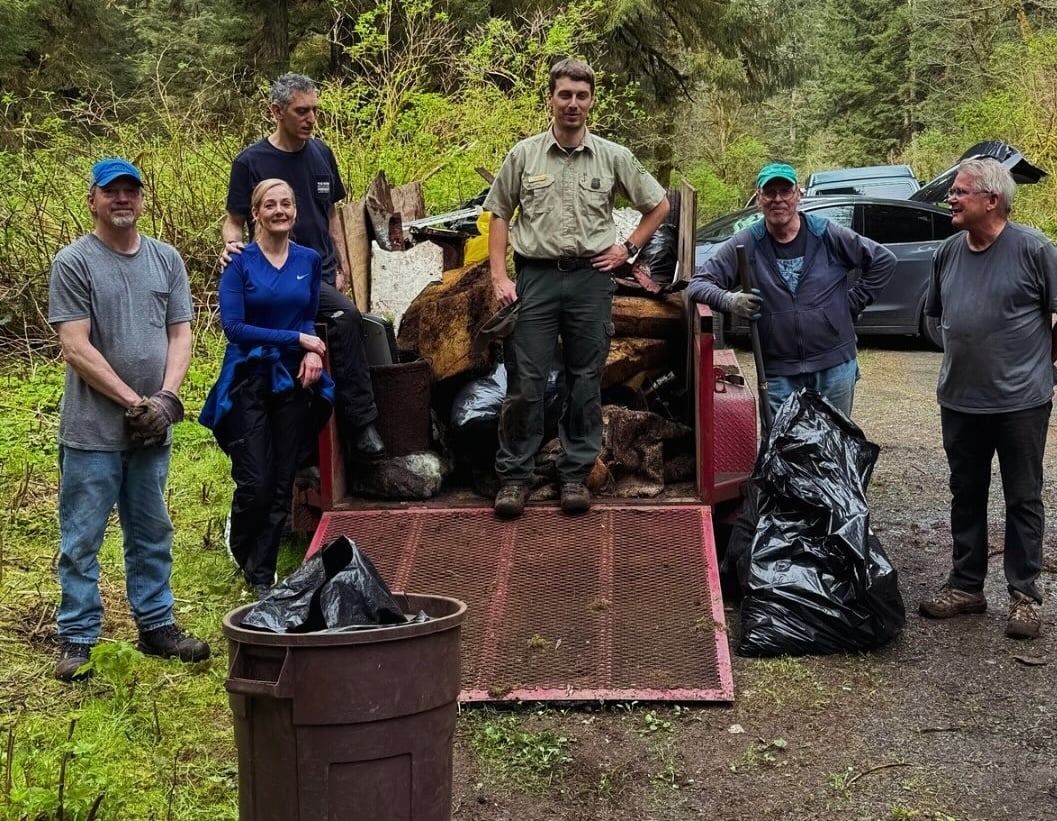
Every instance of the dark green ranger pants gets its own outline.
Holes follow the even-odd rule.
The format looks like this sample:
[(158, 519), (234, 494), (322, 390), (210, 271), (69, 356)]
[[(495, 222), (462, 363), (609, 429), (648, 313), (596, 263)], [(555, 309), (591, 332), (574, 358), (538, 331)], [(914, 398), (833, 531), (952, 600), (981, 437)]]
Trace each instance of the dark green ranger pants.
[(609, 275), (591, 268), (589, 260), (519, 260), (516, 287), (520, 304), (516, 327), (505, 342), (504, 353), (508, 387), (500, 418), (496, 471), (501, 483), (527, 482), (532, 474), (535, 458), (543, 443), (545, 385), (560, 336), (567, 397), (558, 429), (562, 450), (557, 465), (562, 482), (583, 481), (588, 476), (600, 451), (602, 439), (601, 378), (613, 334), (611, 310), (615, 287)]

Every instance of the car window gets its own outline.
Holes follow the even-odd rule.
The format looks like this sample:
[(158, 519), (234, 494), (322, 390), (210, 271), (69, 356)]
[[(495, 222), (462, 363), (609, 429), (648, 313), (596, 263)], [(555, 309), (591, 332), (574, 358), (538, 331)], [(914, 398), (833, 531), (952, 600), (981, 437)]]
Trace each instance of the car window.
[(725, 241), (738, 231), (753, 224), (762, 218), (762, 213), (757, 210), (743, 210), (715, 220), (698, 229), (695, 235), (695, 242), (700, 243), (712, 243)]
[(905, 180), (863, 180), (843, 183), (838, 185), (830, 185), (809, 189), (809, 196), (857, 195), (884, 198), (901, 199), (907, 198), (917, 190), (919, 186), (915, 180), (907, 179)]
[(842, 226), (853, 229), (854, 205), (847, 205), (831, 206), (811, 209), (809, 213), (823, 218)]
[(930, 212), (907, 207), (882, 205), (865, 205), (864, 213), (863, 235), (881, 244), (920, 242), (927, 242), (933, 240), (933, 226)]
[(937, 240), (942, 240), (958, 232), (958, 230), (952, 224), (950, 214), (932, 214), (933, 226), (933, 237)]

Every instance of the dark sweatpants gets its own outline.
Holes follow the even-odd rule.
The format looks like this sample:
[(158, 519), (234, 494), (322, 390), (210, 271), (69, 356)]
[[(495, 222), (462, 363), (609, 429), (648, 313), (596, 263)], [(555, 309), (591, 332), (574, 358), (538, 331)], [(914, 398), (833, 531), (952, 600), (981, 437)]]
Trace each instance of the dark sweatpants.
[(232, 406), (216, 430), (218, 442), (232, 460), (231, 474), (236, 486), (231, 507), (230, 549), (249, 584), (273, 584), (275, 575), (278, 549), (284, 526), (291, 507), (292, 487), (303, 440), (312, 435), (310, 414), (311, 392), (298, 386), (277, 394), (272, 393), (270, 374), (254, 368), (243, 378), (237, 379), (231, 390)]
[(940, 407), (943, 442), (950, 468), (951, 520), (953, 559), (949, 583), (952, 588), (974, 592), (982, 590), (988, 567), (987, 510), (992, 461), (997, 451), (1006, 508), (1004, 547), (1004, 568), (1010, 594), (1017, 591), (1041, 603), (1041, 594), (1036, 583), (1041, 571), (1044, 508), (1042, 500), (1043, 459), (1052, 401), (1038, 407), (1006, 413), (969, 414)]
[(374, 421), (378, 417), (365, 349), (365, 330), (360, 312), (352, 301), (329, 283), (321, 283), (317, 320), (326, 323), (330, 374), (335, 384), (335, 406), (337, 423), (345, 441), (349, 441), (353, 431)]

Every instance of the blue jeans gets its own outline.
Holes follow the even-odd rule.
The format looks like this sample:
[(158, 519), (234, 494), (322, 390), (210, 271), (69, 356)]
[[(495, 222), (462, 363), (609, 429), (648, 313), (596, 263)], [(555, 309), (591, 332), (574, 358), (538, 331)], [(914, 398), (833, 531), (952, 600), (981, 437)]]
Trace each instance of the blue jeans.
[(803, 387), (812, 388), (822, 395), (835, 407), (851, 419), (855, 383), (859, 377), (858, 359), (852, 359), (845, 363), (820, 371), (787, 376), (775, 376), (767, 375), (768, 402), (773, 416), (788, 396)]
[(173, 529), (164, 500), (171, 447), (148, 448), (109, 452), (82, 450), (60, 446), (59, 522), (61, 537), (58, 570), (61, 592), (57, 618), (60, 639), (81, 644), (96, 644), (101, 632), (103, 608), (99, 590), (99, 553), (111, 510), (117, 505), (123, 536), (127, 597), (138, 628), (143, 632), (173, 623), (173, 599), (170, 587)]

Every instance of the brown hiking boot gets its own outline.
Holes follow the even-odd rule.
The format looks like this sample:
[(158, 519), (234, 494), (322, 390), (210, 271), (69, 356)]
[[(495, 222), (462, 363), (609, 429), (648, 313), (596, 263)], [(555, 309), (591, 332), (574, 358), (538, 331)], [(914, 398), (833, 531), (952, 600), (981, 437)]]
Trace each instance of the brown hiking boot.
[(528, 487), (520, 483), (506, 483), (501, 486), (496, 496), (494, 504), (494, 510), (497, 515), (503, 518), (514, 518), (522, 514), (529, 494)]
[(563, 513), (582, 513), (588, 511), (591, 505), (590, 494), (583, 482), (566, 482), (561, 485), (561, 500), (560, 505)]
[(919, 605), (919, 611), (922, 616), (938, 619), (944, 619), (966, 614), (983, 613), (987, 608), (987, 602), (983, 591), (973, 592), (961, 590), (945, 585), (930, 598), (921, 601)]
[(1006, 629), (1006, 636), (1015, 639), (1033, 639), (1039, 636), (1041, 628), (1041, 621), (1040, 606), (1035, 600), (1020, 593), (1015, 593), (1011, 595), (1009, 614)]

